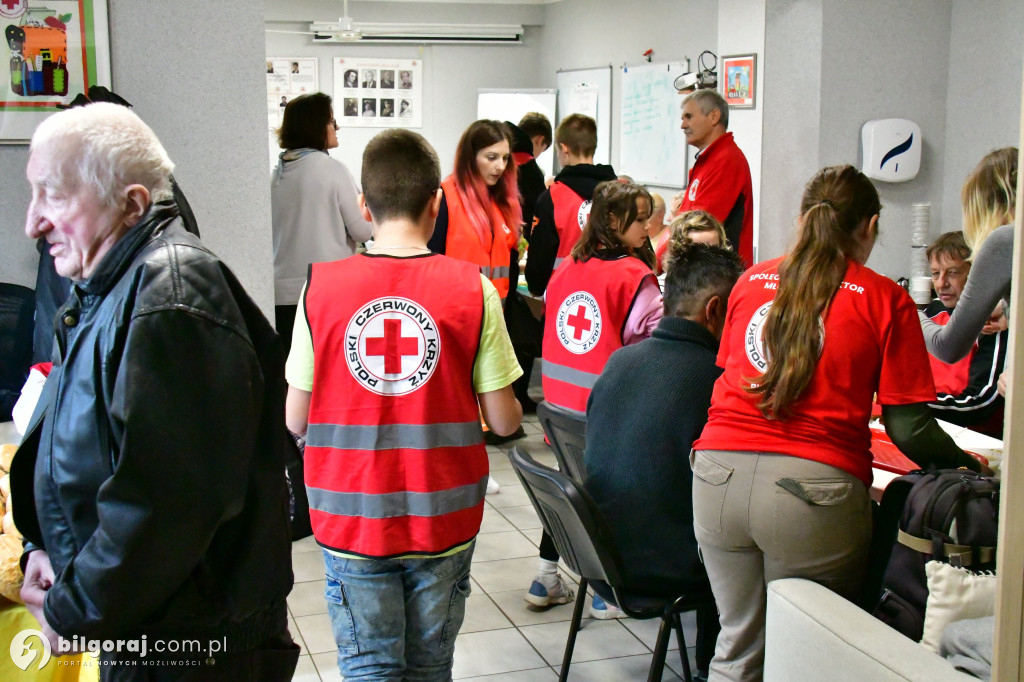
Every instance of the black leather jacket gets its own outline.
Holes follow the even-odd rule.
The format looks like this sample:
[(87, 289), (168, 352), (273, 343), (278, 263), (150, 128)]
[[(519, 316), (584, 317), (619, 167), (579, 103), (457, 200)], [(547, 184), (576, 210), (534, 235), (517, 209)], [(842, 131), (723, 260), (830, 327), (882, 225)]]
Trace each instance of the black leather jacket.
[(282, 631), (286, 621), (285, 599), (292, 585), (284, 454), (293, 445), (284, 425), (284, 354), (280, 339), (229, 269), (183, 228), (175, 206), (169, 202), (153, 205), (147, 215), (112, 247), (90, 279), (77, 283), (58, 315), (55, 364), (26, 437), (13, 461), (11, 480), (17, 525), (32, 548), (46, 549), (56, 577), (43, 605), (47, 620), (58, 633), (98, 639), (137, 638), (226, 638), (228, 650), (249, 650)]

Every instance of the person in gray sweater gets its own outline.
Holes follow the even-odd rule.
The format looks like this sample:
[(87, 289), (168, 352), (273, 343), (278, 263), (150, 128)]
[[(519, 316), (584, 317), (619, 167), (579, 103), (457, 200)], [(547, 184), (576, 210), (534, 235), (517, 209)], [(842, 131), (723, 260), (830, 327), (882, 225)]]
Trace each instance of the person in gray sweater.
[[(664, 315), (650, 339), (614, 352), (594, 387), (587, 408), (587, 433), (584, 463), (586, 472), (585, 487), (607, 519), (616, 545), (625, 559), (624, 580), (631, 588), (654, 594), (679, 594), (685, 591), (710, 590), (705, 569), (698, 556), (691, 499), (692, 475), (688, 459), (692, 444), (705, 426), (714, 383), (722, 371), (715, 362), (724, 323), (729, 292), (744, 269), (738, 255), (731, 250), (688, 242), (676, 236), (670, 245), (664, 295)], [(719, 625), (714, 606), (697, 610), (698, 626), (696, 656), (698, 675), (706, 675), (714, 652)], [(611, 593), (595, 585), (595, 590), (609, 601)]]
[(358, 205), (359, 188), (346, 166), (328, 155), (328, 150), (338, 146), (337, 125), (329, 95), (317, 92), (296, 97), (287, 104), (278, 138), (283, 151), (273, 177), (271, 190), (275, 288), (275, 327), (289, 349), (297, 304), (311, 263), (339, 260), (355, 254), (357, 243), (371, 239), (373, 232), (372, 224), (363, 218)]

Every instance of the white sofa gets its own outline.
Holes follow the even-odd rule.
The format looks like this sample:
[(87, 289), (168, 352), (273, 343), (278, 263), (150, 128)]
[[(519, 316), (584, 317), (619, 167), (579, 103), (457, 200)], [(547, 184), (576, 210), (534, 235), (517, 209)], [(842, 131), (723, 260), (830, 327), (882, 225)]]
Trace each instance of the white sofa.
[(978, 679), (955, 670), (946, 660), (894, 630), (864, 611), (821, 585), (802, 579), (784, 579), (770, 583), (767, 592), (766, 650), (764, 682), (812, 681), (817, 682), (875, 682), (892, 681), (963, 682)]

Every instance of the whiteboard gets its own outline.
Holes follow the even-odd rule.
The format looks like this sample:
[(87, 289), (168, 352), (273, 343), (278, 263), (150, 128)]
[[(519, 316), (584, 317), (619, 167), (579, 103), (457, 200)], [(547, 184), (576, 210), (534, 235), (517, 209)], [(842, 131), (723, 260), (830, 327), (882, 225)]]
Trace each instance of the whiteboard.
[(681, 188), (687, 183), (687, 145), (680, 124), (682, 98), (673, 86), (673, 80), (686, 70), (683, 62), (674, 62), (623, 67), (622, 82), (620, 146), (618, 172), (630, 175), (638, 183)]
[(611, 66), (580, 70), (557, 72), (558, 104), (558, 122), (573, 113), (580, 113), (594, 118), (597, 124), (598, 143), (594, 159), (595, 164), (610, 164), (611, 148)]
[[(556, 91), (552, 89), (519, 90), (499, 89), (479, 89), (477, 119), (488, 119), (518, 123), (525, 113), (537, 112), (545, 115), (554, 127), (556, 108)], [(545, 176), (554, 174), (554, 144), (537, 158), (537, 163)]]

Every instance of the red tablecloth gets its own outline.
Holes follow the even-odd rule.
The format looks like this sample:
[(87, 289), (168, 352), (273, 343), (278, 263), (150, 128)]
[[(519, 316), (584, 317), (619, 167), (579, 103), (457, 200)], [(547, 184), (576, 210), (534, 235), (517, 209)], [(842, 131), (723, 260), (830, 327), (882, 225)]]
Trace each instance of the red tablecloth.
[(873, 467), (901, 475), (922, 468), (910, 460), (894, 445), (884, 431), (872, 428), (871, 432), (872, 436), (871, 451), (873, 458)]

